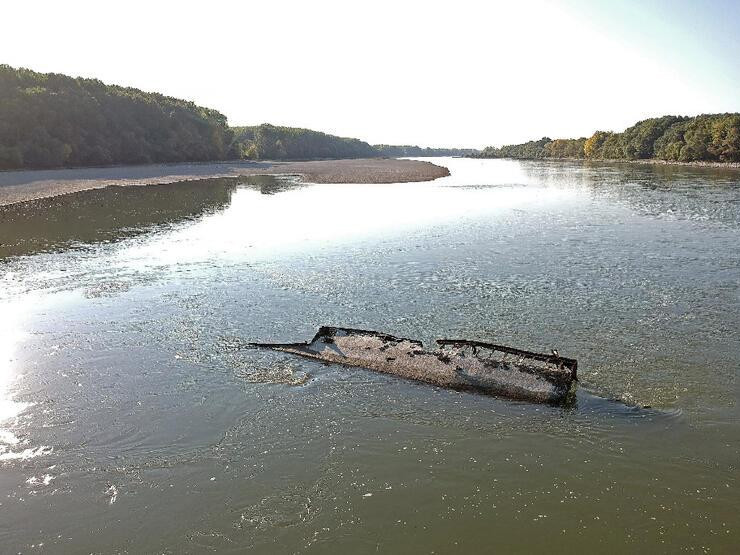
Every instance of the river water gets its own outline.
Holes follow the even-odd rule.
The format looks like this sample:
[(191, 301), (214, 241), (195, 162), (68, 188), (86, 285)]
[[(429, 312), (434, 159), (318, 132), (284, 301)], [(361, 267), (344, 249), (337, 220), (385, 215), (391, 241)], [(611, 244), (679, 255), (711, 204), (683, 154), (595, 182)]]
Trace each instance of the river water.
[[(3, 209), (0, 221), (0, 538), (3, 552), (196, 553), (204, 552), (309, 553), (622, 552), (734, 552), (740, 542), (740, 388), (740, 171), (653, 166), (443, 159), (453, 175), (430, 183), (385, 185), (310, 185), (283, 178), (222, 179), (180, 184), (95, 190)], [(575, 405), (565, 408), (532, 405), (437, 388), (384, 375), (240, 348), (242, 341), (295, 341), (309, 339), (321, 324), (362, 327), (430, 341), (438, 337), (472, 338), (578, 358), (580, 382)]]

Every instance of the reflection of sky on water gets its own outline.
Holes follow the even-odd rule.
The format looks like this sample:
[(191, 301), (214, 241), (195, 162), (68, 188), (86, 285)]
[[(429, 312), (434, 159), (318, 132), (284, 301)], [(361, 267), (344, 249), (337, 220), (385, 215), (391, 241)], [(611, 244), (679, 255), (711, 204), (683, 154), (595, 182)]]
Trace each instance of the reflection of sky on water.
[[(30, 543), (65, 538), (67, 551), (99, 552), (121, 544), (136, 552), (203, 551), (189, 541), (200, 533), (243, 548), (282, 536), (294, 552), (318, 526), (334, 530), (344, 521), (356, 521), (347, 538), (364, 532), (392, 542), (406, 536), (379, 516), (397, 510), (411, 515), (439, 541), (455, 533), (482, 536), (497, 521), (513, 543), (531, 530), (530, 517), (548, 513), (555, 533), (586, 515), (598, 514), (608, 530), (643, 531), (638, 552), (667, 538), (671, 549), (698, 548), (697, 540), (662, 531), (719, 527), (738, 513), (731, 489), (737, 458), (738, 211), (738, 186), (682, 169), (676, 181), (654, 169), (598, 167), (575, 163), (444, 160), (453, 176), (428, 183), (387, 185), (291, 185), (288, 181), (211, 183), (209, 189), (165, 187), (145, 198), (109, 191), (81, 195), (56, 212), (88, 224), (88, 234), (67, 234), (45, 251), (25, 249), (0, 261), (0, 474), (5, 548), (26, 552)], [(427, 341), (442, 336), (472, 337), (536, 349), (554, 347), (579, 359), (581, 380), (577, 407), (565, 412), (438, 390), (384, 376), (236, 349), (242, 340), (302, 340), (324, 322), (372, 328)], [(587, 392), (655, 407), (650, 411), (628, 409)], [(107, 197), (118, 198), (117, 211), (94, 211)], [(482, 508), (480, 524), (469, 518), (470, 498)], [(733, 544), (736, 535), (713, 538), (718, 551)], [(300, 520), (310, 497), (317, 521)], [(266, 526), (244, 529), (245, 516)], [(366, 514), (368, 500), (380, 503), (375, 514)], [(333, 512), (337, 499), (347, 500), (341, 515)], [(657, 523), (646, 518), (672, 506)], [(31, 224), (39, 238), (52, 234)], [(635, 512), (636, 497), (646, 502)]]
[(139, 266), (200, 262), (211, 258), (233, 259), (244, 258), (263, 259), (287, 252), (343, 243), (466, 219), (474, 219), (489, 215), (495, 217), (517, 208), (568, 201), (579, 194), (578, 190), (533, 187), (503, 186), (493, 191), (489, 189), (464, 190), (421, 183), (396, 185), (316, 185), (289, 190), (276, 195), (264, 195), (252, 189), (238, 189), (233, 195), (231, 204), (226, 210), (209, 216), (193, 225), (176, 228), (172, 232), (153, 236), (147, 242), (135, 243), (118, 253), (117, 263), (127, 262)]
[(0, 320), (0, 461), (15, 458), (24, 458), (31, 455), (32, 450), (14, 451), (20, 446), (21, 442), (12, 432), (10, 426), (15, 418), (32, 404), (20, 402), (14, 400), (12, 392), (12, 386), (17, 377), (14, 373), (14, 358), (19, 350), (23, 340), (26, 336), (21, 327), (21, 319), (24, 309), (24, 303), (11, 301), (0, 304), (0, 312), (3, 316)]
[[(393, 184), (318, 184), (291, 186), (288, 178), (246, 181), (235, 189), (223, 207), (193, 218), (178, 219), (157, 224), (141, 235), (77, 245), (69, 250), (6, 259), (0, 277), (0, 303), (5, 303), (0, 330), (0, 423), (0, 455), (9, 456), (11, 443), (18, 452), (18, 439), (9, 432), (12, 422), (28, 405), (13, 399), (14, 380), (13, 358), (22, 344), (24, 308), (35, 307), (43, 299), (51, 300), (54, 291), (79, 290), (87, 297), (114, 295), (139, 284), (179, 279), (191, 271), (207, 280), (214, 268), (231, 268), (241, 273), (246, 266), (323, 256), (328, 251), (355, 253), (359, 243), (380, 244), (400, 238), (413, 242), (426, 237), (459, 235), (460, 249), (470, 248), (482, 271), (493, 272), (485, 265), (513, 240), (512, 252), (528, 252), (541, 258), (571, 257), (581, 252), (608, 265), (611, 258), (605, 247), (622, 249), (621, 244), (630, 241), (632, 227), (649, 221), (635, 219), (646, 212), (665, 220), (667, 214), (693, 220), (705, 217), (707, 209), (714, 223), (728, 221), (736, 226), (737, 214), (722, 199), (735, 195), (735, 189), (720, 180), (698, 191), (693, 173), (681, 169), (670, 194), (655, 192), (637, 184), (653, 175), (652, 184), (661, 184), (673, 174), (661, 175), (662, 169), (630, 167), (623, 171), (609, 167), (592, 167), (578, 163), (518, 162), (502, 160), (445, 159), (439, 162), (451, 168), (452, 176), (425, 183)], [(597, 233), (598, 226), (608, 222), (621, 222), (616, 241)], [(527, 277), (524, 283), (530, 286), (543, 276), (537, 274)], [(557, 230), (557, 241), (550, 234), (539, 235), (545, 227)], [(202, 202), (203, 196), (191, 191), (193, 202)], [(444, 259), (439, 259), (437, 273), (444, 268)], [(490, 293), (490, 287), (476, 293), (480, 296)], [(373, 269), (360, 272), (367, 280)], [(342, 265), (348, 268), (355, 263), (349, 259)], [(287, 269), (282, 269), (280, 279), (286, 279)], [(674, 235), (677, 230), (660, 229)]]
[(40, 291), (75, 288), (107, 276), (146, 275), (149, 271), (180, 265), (259, 261), (314, 249), (461, 221), (492, 217), (505, 217), (506, 213), (531, 206), (567, 203), (584, 192), (577, 188), (565, 189), (526, 185), (534, 181), (516, 164), (504, 164), (496, 187), (485, 186), (485, 163), (446, 161), (457, 166), (451, 177), (429, 183), (365, 185), (327, 184), (293, 187), (281, 187), (278, 194), (268, 194), (252, 184), (237, 188), (226, 208), (192, 221), (168, 224), (156, 233), (124, 239), (113, 245), (101, 244), (91, 249), (83, 249), (71, 257), (61, 257), (51, 253), (41, 253), (35, 257), (15, 260), (6, 266), (0, 278), (4, 293), (0, 295), (3, 317), (0, 321), (0, 460), (34, 457), (42, 449), (28, 446), (12, 432), (14, 421), (33, 404), (15, 400), (13, 392), (17, 378), (14, 361), (26, 335), (23, 329), (24, 316), (50, 296)]

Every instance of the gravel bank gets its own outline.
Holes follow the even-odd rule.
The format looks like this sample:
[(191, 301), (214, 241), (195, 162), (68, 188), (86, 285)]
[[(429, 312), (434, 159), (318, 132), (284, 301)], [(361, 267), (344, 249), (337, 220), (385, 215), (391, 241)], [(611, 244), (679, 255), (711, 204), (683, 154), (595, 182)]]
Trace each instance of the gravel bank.
[(201, 164), (186, 164), (131, 166), (118, 167), (0, 172), (0, 206), (114, 185), (121, 186), (138, 186), (221, 177), (231, 177), (251, 175), (299, 175), (305, 182), (324, 183), (393, 183), (427, 181), (450, 175), (447, 168), (423, 161), (391, 159), (359, 159), (355, 160), (335, 160), (300, 162), (224, 162)]

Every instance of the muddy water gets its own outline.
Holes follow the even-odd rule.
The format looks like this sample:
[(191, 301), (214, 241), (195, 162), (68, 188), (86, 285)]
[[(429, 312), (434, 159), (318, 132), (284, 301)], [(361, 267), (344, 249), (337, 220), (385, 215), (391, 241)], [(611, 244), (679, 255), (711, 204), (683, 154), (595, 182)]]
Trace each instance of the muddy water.
[[(0, 538), (4, 552), (127, 552), (438, 553), (563, 551), (732, 552), (739, 543), (740, 390), (740, 172), (661, 167), (445, 159), (453, 176), (430, 183), (395, 185), (298, 185), (288, 179), (258, 178), (91, 191), (4, 209), (0, 216)], [(443, 390), (361, 370), (330, 366), (275, 353), (240, 350), (240, 341), (289, 341), (309, 338), (320, 323), (372, 328), (428, 341), (441, 336), (468, 337), (578, 357), (581, 382), (576, 405), (563, 410)]]

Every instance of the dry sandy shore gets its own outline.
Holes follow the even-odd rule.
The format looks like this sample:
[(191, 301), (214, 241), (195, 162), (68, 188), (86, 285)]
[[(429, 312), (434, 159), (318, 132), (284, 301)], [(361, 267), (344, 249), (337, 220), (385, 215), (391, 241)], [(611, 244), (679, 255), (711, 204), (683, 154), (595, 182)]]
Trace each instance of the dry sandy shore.
[(423, 161), (390, 159), (360, 159), (300, 162), (224, 162), (201, 164), (182, 164), (73, 169), (0, 172), (0, 206), (114, 185), (119, 186), (137, 186), (170, 183), (189, 180), (256, 175), (296, 175), (306, 182), (319, 183), (393, 183), (427, 181), (450, 175), (447, 168)]

